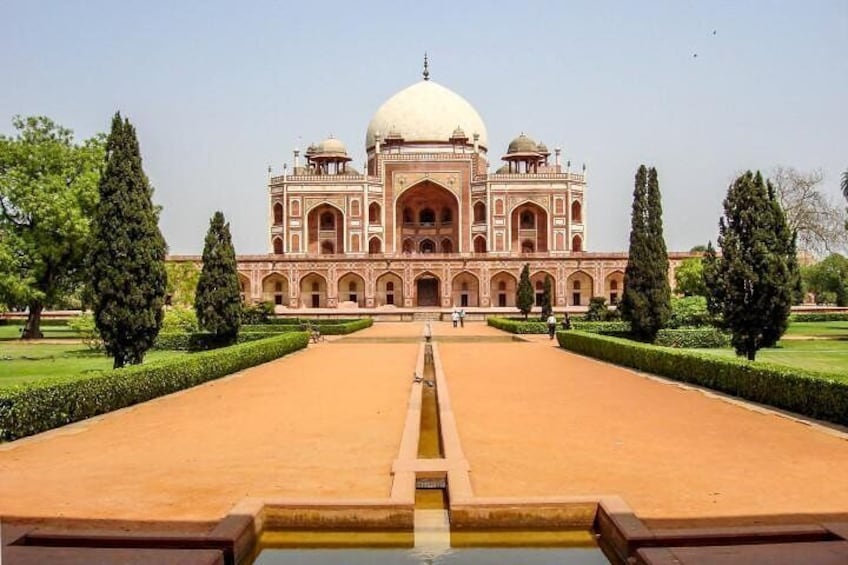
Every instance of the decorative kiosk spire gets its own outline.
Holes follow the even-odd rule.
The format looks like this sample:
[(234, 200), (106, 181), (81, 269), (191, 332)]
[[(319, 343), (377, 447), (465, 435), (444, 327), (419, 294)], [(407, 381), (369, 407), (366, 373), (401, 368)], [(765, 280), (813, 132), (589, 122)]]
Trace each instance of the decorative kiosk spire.
[(425, 51), (424, 58), (423, 77), (425, 81), (429, 80), (429, 66), (427, 53)]

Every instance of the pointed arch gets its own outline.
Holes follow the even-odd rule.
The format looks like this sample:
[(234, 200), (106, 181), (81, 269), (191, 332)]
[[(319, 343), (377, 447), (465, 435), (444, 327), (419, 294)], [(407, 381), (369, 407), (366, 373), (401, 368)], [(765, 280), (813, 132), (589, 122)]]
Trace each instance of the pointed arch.
[(269, 274), (262, 279), (262, 301), (271, 303), (278, 307), (283, 307), (287, 306), (288, 302), (289, 289), (288, 280), (282, 273), (274, 272)]
[(583, 252), (583, 247), (582, 238), (579, 234), (573, 235), (571, 246), (571, 250), (575, 252)]
[(284, 253), (283, 243), (283, 239), (280, 237), (275, 237), (272, 242), (273, 246), (273, 253), (279, 255)]
[(581, 269), (570, 274), (566, 281), (566, 289), (567, 297), (569, 301), (569, 305), (576, 306), (586, 306), (593, 295), (593, 277)]
[(518, 282), (516, 276), (506, 271), (500, 271), (490, 278), (490, 295), (492, 298), (492, 305), (498, 307), (515, 307), (515, 303)]
[(440, 277), (431, 271), (424, 271), (415, 276), (414, 282), (415, 294), (414, 304), (417, 306), (440, 306), (441, 300), (441, 286), (442, 282)]
[(531, 274), (530, 280), (534, 290), (535, 299), (534, 306), (541, 306), (542, 302), (542, 296), (544, 293), (544, 283), (546, 277), (550, 276), (552, 280), (551, 289), (551, 304), (556, 305), (556, 277), (551, 273), (545, 270), (541, 270)]
[(487, 244), (486, 237), (482, 235), (479, 235), (474, 238), (474, 253), (487, 253)]
[(479, 280), (475, 275), (468, 271), (462, 271), (453, 277), (451, 284), (451, 289), (452, 305), (460, 307), (474, 307), (479, 306)]
[(378, 306), (398, 306), (402, 307), (404, 303), (404, 294), (403, 281), (402, 276), (394, 272), (390, 271), (379, 276), (376, 281), (376, 301)]
[(320, 274), (313, 272), (308, 272), (300, 280), (299, 289), (300, 287), (300, 298), (301, 306), (305, 308), (323, 308), (327, 306), (327, 283), (325, 278)]
[(617, 304), (621, 299), (623, 295), (624, 285), (624, 272), (621, 270), (614, 270), (605, 277), (605, 294), (610, 304)]
[[(547, 209), (535, 202), (526, 200), (513, 207), (510, 216), (510, 222), (512, 242), (512, 251), (529, 252), (536, 252), (543, 253), (548, 251), (548, 233), (550, 216)], [(529, 240), (533, 245), (526, 245)]]
[(376, 236), (374, 236), (369, 239), (369, 247), (368, 251), (370, 255), (379, 254), (382, 252), (382, 242), (380, 238)]
[(280, 202), (276, 202), (273, 207), (273, 219), (274, 225), (281, 225), (283, 222), (283, 206)]
[(369, 206), (368, 212), (369, 214), (369, 224), (373, 225), (377, 225), (381, 224), (381, 208), (379, 202), (372, 202)]
[(473, 217), (475, 223), (485, 223), (487, 219), (486, 216), (486, 205), (483, 201), (479, 201), (474, 204)]
[(578, 200), (574, 200), (571, 205), (571, 219), (572, 223), (583, 223), (582, 214), (582, 203)]
[(249, 277), (243, 273), (239, 272), (238, 277), (241, 302), (246, 303), (251, 294), (251, 283)]
[(360, 275), (353, 272), (347, 272), (339, 278), (338, 283), (337, 292), (340, 306), (357, 307), (365, 307), (365, 279)]
[[(307, 252), (312, 254), (343, 253), (345, 249), (345, 216), (343, 211), (334, 203), (323, 201), (311, 207), (307, 214)], [(327, 245), (328, 241), (332, 245)]]

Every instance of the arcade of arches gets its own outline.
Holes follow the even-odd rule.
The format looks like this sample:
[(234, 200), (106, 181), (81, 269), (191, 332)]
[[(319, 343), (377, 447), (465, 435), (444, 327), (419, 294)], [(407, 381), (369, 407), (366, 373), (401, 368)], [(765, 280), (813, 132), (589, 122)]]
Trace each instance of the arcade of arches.
[[(240, 272), (240, 281), (243, 299), (247, 301), (263, 301), (272, 303), (278, 313), (287, 309), (310, 308), (361, 308), (426, 307), (443, 308), (456, 307), (515, 308), (519, 270), (492, 270), (489, 277), (483, 277), (474, 269), (456, 270), (446, 277), (441, 269), (413, 271), (407, 269), (379, 271), (373, 271), (373, 284), (368, 284), (366, 276), (355, 271), (337, 271), (336, 278), (332, 278), (333, 269), (320, 268), (303, 274), (295, 281), (290, 273), (276, 271), (263, 273), (257, 270), (249, 277)], [(552, 301), (556, 307), (586, 306), (593, 296), (602, 295), (610, 302), (618, 302), (623, 288), (623, 269), (614, 267), (600, 277), (585, 270), (564, 271), (553, 266), (548, 269), (531, 270), (531, 283), (534, 289), (536, 306), (540, 305), (546, 277), (551, 277), (553, 294)], [(255, 281), (258, 293), (251, 292), (251, 281)]]

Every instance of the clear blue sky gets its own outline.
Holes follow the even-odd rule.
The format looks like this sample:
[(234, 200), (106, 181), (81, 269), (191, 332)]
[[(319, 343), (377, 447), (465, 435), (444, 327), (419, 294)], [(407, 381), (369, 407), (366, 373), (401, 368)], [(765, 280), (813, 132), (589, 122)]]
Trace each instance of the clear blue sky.
[(837, 199), (840, 172), (848, 168), (848, 1), (572, 2), (461, 1), (325, 2), (0, 1), (0, 132), (10, 134), (12, 115), (45, 114), (84, 137), (107, 129), (112, 114), (118, 109), (137, 125), (146, 171), (156, 189), (155, 200), (165, 208), (160, 222), (172, 253), (199, 253), (211, 213), (220, 208), (231, 222), (237, 253), (262, 253), (267, 251), (267, 165), (279, 172), (294, 147), (334, 135), (345, 142), (357, 168), (362, 167), (366, 126), (375, 110), (394, 93), (420, 79), (422, 52), (430, 53), (432, 78), (470, 100), (487, 124), (494, 168), (509, 141), (522, 131), (551, 147), (562, 146), (565, 159), (588, 166), (588, 251), (611, 251), (627, 249), (633, 175), (640, 162), (659, 168), (668, 248), (681, 251), (715, 238), (723, 198), (732, 176), (746, 168), (768, 170), (777, 165), (824, 170), (826, 192)]

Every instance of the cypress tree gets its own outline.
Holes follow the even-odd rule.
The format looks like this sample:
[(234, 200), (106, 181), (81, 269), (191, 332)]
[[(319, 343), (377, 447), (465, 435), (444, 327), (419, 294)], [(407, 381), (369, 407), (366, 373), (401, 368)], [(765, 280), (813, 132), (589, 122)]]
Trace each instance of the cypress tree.
[(526, 320), (533, 306), (534, 300), (534, 291), (530, 279), (529, 264), (525, 264), (521, 272), (518, 287), (516, 293), (516, 305)]
[(623, 319), (630, 322), (634, 336), (645, 341), (653, 341), (658, 331), (665, 326), (670, 316), (670, 286), (668, 280), (668, 259), (663, 233), (661, 200), (656, 169), (641, 165), (636, 174), (632, 209), (629, 254), (624, 280), (624, 290), (620, 308)]
[(723, 287), (720, 282), (719, 260), (711, 241), (709, 241), (703, 259), (703, 275), (705, 287), (707, 288), (707, 308), (710, 314), (715, 318), (720, 318), (722, 314), (724, 296)]
[(544, 282), (542, 299), (541, 310), (541, 320), (546, 321), (553, 311), (552, 304), (553, 288), (552, 290), (553, 281), (551, 275), (546, 275)]
[(146, 352), (152, 346), (162, 324), (166, 284), (164, 261), (167, 249), (158, 225), (158, 213), (152, 202), (152, 190), (142, 168), (142, 160), (134, 127), (117, 112), (112, 121), (112, 128), (107, 140), (105, 169), (99, 183), (99, 199), (92, 226), (93, 240), (90, 258), (94, 317), (107, 353), (114, 358), (114, 368), (141, 363)]
[(794, 237), (787, 226), (784, 214), (774, 195), (774, 190), (764, 182), (761, 174), (748, 171), (731, 185), (724, 203), (724, 215), (720, 220), (719, 245), (723, 254), (715, 259), (714, 278), (710, 287), (714, 302), (720, 306), (724, 326), (732, 333), (731, 341), (738, 355), (744, 355), (750, 360), (754, 360), (758, 349), (775, 345), (786, 329), (794, 290), (797, 286), (798, 268), (795, 252)]
[(226, 344), (235, 342), (239, 331), (241, 314), (241, 303), (236, 258), (231, 239), (230, 229), (222, 212), (216, 211), (210, 221), (210, 225), (205, 240), (202, 271), (198, 279), (195, 302), (195, 309), (200, 327), (216, 335), (216, 343)]

